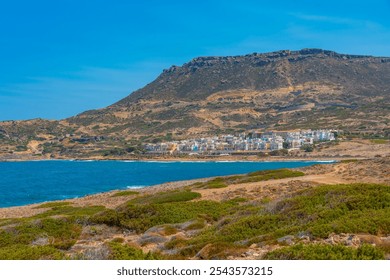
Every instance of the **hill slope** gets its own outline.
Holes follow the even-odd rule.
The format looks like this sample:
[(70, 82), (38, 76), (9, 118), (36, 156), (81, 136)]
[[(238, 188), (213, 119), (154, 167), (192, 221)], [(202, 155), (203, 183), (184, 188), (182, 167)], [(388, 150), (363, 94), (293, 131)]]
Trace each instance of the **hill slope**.
[[(29, 152), (36, 150), (49, 153), (53, 151), (64, 154), (72, 153), (76, 156), (84, 155), (88, 149), (103, 149), (134, 144), (134, 139), (145, 140), (168, 138), (185, 138), (197, 135), (211, 135), (257, 129), (280, 130), (302, 128), (330, 128), (384, 135), (389, 135), (390, 127), (390, 58), (338, 54), (334, 52), (318, 49), (304, 49), (299, 51), (283, 51), (261, 54), (256, 53), (243, 56), (213, 57), (202, 57), (196, 58), (180, 67), (175, 65), (165, 71), (154, 81), (114, 104), (103, 109), (87, 111), (71, 118), (60, 121), (33, 120), (24, 122), (0, 122), (0, 148), (3, 153), (14, 151)], [(57, 140), (61, 145), (53, 145)]]
[(180, 67), (174, 66), (164, 71), (155, 81), (105, 109), (86, 112), (68, 120), (72, 124), (90, 126), (100, 122), (110, 126), (109, 132), (117, 132), (128, 134), (139, 134), (175, 132), (181, 134), (209, 133), (216, 131), (233, 131), (260, 128), (328, 127), (367, 130), (381, 130), (389, 127), (389, 110), (390, 58), (344, 55), (317, 49), (306, 49), (299, 51), (282, 51), (273, 53), (226, 57), (202, 57), (194, 59)]

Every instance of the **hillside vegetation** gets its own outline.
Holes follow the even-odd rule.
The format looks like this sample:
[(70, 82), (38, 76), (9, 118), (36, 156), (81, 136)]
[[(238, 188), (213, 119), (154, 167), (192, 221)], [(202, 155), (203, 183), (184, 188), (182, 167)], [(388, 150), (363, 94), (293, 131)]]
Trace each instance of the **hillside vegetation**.
[(243, 196), (230, 199), (212, 200), (202, 199), (200, 191), (233, 185), (238, 187), (242, 184), (249, 183), (253, 184), (286, 178), (298, 178), (306, 174), (298, 171), (284, 169), (272, 171), (262, 171), (236, 176), (221, 177), (175, 190), (157, 192), (153, 194), (125, 193), (118, 195), (129, 199), (114, 210), (100, 206), (78, 207), (66, 202), (56, 202), (43, 204), (38, 207), (48, 210), (31, 217), (0, 219), (0, 259), (233, 259), (240, 258), (273, 259), (382, 259), (390, 257), (390, 185), (359, 183), (315, 186), (309, 185), (282, 196), (251, 199)]

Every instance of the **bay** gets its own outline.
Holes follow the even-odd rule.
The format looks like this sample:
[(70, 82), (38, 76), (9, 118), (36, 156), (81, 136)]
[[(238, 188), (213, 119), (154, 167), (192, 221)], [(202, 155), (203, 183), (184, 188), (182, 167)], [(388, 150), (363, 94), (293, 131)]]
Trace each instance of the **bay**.
[(261, 170), (302, 167), (320, 163), (327, 163), (329, 162), (300, 161), (266, 162), (174, 162), (128, 161), (80, 161), (51, 160), (46, 161), (0, 162), (0, 207), (7, 207), (24, 205), (48, 201), (80, 197), (87, 195), (119, 189), (127, 189), (145, 187), (166, 182), (245, 173)]

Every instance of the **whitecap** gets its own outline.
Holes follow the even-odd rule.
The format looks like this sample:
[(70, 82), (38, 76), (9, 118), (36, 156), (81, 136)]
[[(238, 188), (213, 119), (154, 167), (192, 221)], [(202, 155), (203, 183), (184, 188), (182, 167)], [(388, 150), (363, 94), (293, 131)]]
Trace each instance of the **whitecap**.
[(148, 187), (145, 185), (133, 185), (129, 186), (126, 186), (127, 189), (138, 189)]

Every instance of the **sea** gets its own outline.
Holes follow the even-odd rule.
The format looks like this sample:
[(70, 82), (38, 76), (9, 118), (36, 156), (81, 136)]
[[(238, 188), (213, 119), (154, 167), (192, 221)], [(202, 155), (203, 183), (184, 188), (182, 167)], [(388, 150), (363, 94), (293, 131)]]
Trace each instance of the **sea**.
[(73, 198), (120, 189), (135, 189), (168, 182), (218, 176), (247, 173), (259, 170), (267, 170), (283, 168), (291, 168), (330, 163), (332, 161), (294, 161), (272, 162), (224, 161), (208, 162), (192, 161), (90, 161), (53, 160), (42, 161), (0, 162), (0, 208), (25, 205), (49, 201)]

